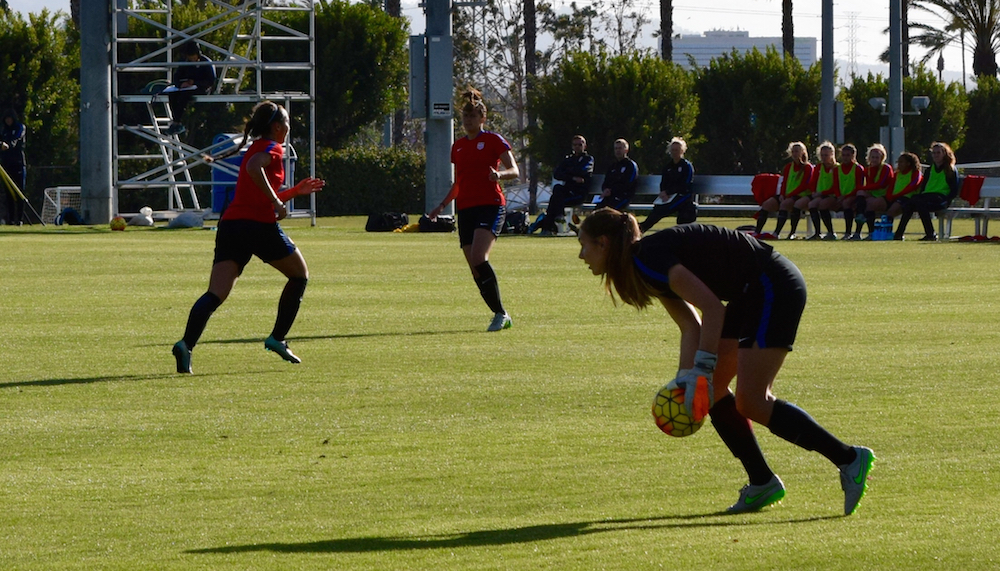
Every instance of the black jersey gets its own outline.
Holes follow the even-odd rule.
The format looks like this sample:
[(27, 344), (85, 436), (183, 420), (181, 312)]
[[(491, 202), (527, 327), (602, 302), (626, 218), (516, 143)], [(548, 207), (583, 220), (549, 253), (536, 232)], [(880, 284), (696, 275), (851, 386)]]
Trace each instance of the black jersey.
[(756, 281), (774, 253), (771, 246), (761, 242), (746, 234), (731, 229), (701, 224), (685, 224), (672, 227), (643, 238), (638, 242), (634, 251), (634, 262), (648, 283), (669, 298), (679, 298), (671, 289), (667, 277), (670, 267), (680, 263), (706, 284), (711, 291), (722, 301), (732, 301), (737, 299), (747, 291), (750, 284)]

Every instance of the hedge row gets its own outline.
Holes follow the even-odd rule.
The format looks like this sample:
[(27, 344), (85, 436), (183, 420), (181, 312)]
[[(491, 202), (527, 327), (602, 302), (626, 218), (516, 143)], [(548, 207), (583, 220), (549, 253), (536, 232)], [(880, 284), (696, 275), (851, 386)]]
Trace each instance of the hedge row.
[(401, 148), (356, 147), (339, 150), (322, 149), (318, 152), (316, 166), (317, 176), (326, 180), (326, 186), (317, 196), (317, 214), (321, 216), (360, 215), (392, 211), (411, 213), (424, 211), (425, 179), (425, 157), (421, 153)]

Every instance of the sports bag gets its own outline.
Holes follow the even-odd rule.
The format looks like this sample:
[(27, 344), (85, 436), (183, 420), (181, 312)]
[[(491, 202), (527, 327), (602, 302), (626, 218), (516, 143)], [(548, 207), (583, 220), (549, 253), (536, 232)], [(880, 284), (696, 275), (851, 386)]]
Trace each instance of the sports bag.
[(407, 213), (385, 212), (380, 214), (371, 214), (367, 221), (365, 229), (369, 232), (390, 232), (396, 229), (405, 227), (409, 222)]
[(454, 232), (456, 228), (455, 220), (453, 216), (447, 216), (439, 215), (436, 220), (432, 220), (425, 215), (422, 215), (419, 221), (420, 232)]

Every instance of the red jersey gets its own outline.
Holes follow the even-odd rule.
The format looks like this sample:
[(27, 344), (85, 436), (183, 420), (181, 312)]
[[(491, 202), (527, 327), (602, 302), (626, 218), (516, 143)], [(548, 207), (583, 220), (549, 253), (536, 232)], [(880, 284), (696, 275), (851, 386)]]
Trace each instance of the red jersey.
[(265, 174), (272, 188), (276, 191), (280, 188), (284, 181), (285, 176), (283, 158), (283, 147), (280, 143), (267, 139), (257, 139), (247, 150), (241, 163), (233, 200), (228, 206), (222, 216), (221, 220), (233, 220), (237, 219), (273, 223), (277, 221), (277, 217), (270, 196), (250, 179), (246, 169), (247, 162), (252, 155), (262, 152), (270, 154), (272, 159), (270, 164), (265, 168)]
[(453, 144), (451, 151), (451, 161), (455, 166), (456, 183), (458, 190), (456, 198), (456, 209), (461, 210), (475, 206), (498, 205), (505, 205), (505, 198), (499, 183), (489, 179), (490, 168), (497, 169), (500, 164), (500, 157), (512, 148), (502, 136), (488, 131), (481, 131), (474, 140), (463, 136)]

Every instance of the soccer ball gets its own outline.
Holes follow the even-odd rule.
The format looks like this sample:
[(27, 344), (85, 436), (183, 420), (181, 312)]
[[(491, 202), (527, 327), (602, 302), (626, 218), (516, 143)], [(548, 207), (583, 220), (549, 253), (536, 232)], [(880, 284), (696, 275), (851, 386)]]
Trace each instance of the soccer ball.
[(110, 226), (111, 230), (116, 231), (124, 231), (127, 225), (126, 220), (120, 216), (115, 216), (110, 222)]
[(652, 414), (659, 429), (668, 435), (676, 437), (690, 436), (699, 430), (704, 422), (704, 418), (697, 422), (691, 417), (684, 404), (684, 389), (663, 387), (655, 396), (652, 407)]

